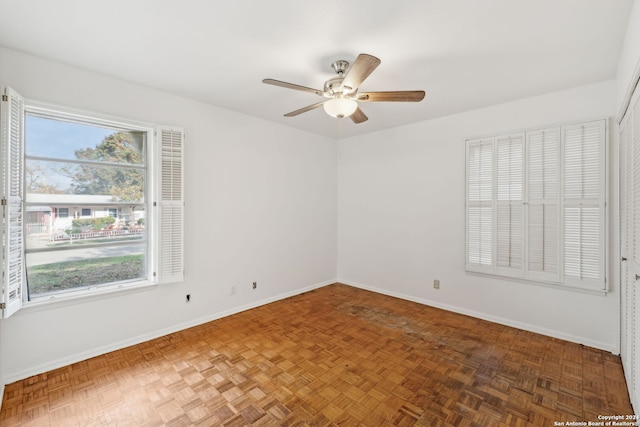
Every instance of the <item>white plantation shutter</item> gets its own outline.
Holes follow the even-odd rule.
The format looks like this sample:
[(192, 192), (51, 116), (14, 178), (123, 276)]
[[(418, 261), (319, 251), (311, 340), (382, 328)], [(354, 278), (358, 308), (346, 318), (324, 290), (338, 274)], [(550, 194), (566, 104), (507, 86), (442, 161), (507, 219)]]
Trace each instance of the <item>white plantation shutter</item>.
[(640, 266), (640, 96), (634, 95), (630, 107), (627, 113), (631, 116), (629, 125), (631, 133), (629, 148), (630, 154), (628, 161), (632, 163), (629, 165), (633, 172), (629, 178), (630, 186), (632, 189), (629, 214), (631, 218), (633, 226), (631, 231), (632, 235), (632, 261), (635, 266)]
[(627, 213), (628, 223), (627, 236), (629, 250), (627, 254), (627, 276), (625, 286), (626, 290), (622, 295), (627, 301), (625, 313), (627, 330), (626, 341), (627, 353), (622, 355), (623, 364), (632, 403), (637, 403), (640, 399), (640, 283), (637, 278), (640, 273), (640, 90), (636, 86), (625, 116), (627, 133), (627, 182), (628, 188)]
[(2, 101), (1, 123), (2, 131), (2, 219), (3, 253), (2, 276), (2, 303), (4, 304), (3, 317), (7, 318), (22, 307), (22, 292), (24, 277), (23, 206), (22, 202), (24, 133), (24, 102), (22, 97), (10, 88), (6, 88)]
[[(640, 271), (640, 245), (633, 247), (633, 255), (629, 273), (630, 288), (628, 297), (630, 301), (628, 314), (631, 324), (629, 332), (632, 336), (630, 348), (631, 357), (633, 361), (630, 370), (630, 395), (635, 408), (640, 401), (640, 290), (638, 278)], [(640, 235), (640, 191), (637, 177), (640, 175), (640, 91), (636, 85), (630, 106), (631, 112), (630, 123), (631, 133), (630, 144), (633, 157), (633, 172), (629, 174), (634, 178), (629, 180), (632, 190), (633, 198), (628, 204), (633, 213), (633, 227), (633, 234)], [(626, 372), (629, 363), (624, 366)]]
[(622, 259), (620, 263), (621, 319), (621, 357), (631, 402), (634, 407), (638, 407), (640, 403), (640, 290), (638, 276), (640, 272), (640, 90), (636, 85), (627, 109), (620, 124), (620, 253)]
[(560, 128), (541, 129), (527, 132), (527, 178), (528, 198), (527, 213), (528, 217), (527, 232), (528, 243), (527, 250), (527, 259), (528, 277), (532, 279), (558, 282), (559, 276), (559, 194)]
[(522, 276), (524, 264), (524, 250), (523, 246), (524, 222), (523, 198), (524, 192), (524, 133), (496, 137), (497, 163), (496, 242), (496, 253), (497, 273), (507, 275)]
[(491, 272), (493, 268), (493, 157), (493, 139), (470, 141), (467, 146), (467, 222), (467, 249), (466, 264), (468, 270)]
[(160, 225), (159, 282), (163, 283), (174, 282), (183, 280), (184, 266), (184, 245), (183, 240), (184, 234), (183, 163), (183, 150), (184, 138), (182, 129), (159, 127), (158, 134), (160, 145), (160, 184), (159, 221)]
[[(606, 174), (606, 120), (600, 120), (573, 125), (534, 130), (506, 135), (466, 141), (466, 239), (466, 270), (471, 271), (572, 286), (592, 290), (606, 290), (605, 276), (606, 220), (605, 202)], [(640, 246), (640, 225), (635, 242)], [(636, 212), (640, 218), (640, 206)], [(640, 154), (637, 160), (640, 169)]]
[(592, 289), (604, 289), (604, 253), (605, 213), (604, 209), (605, 185), (605, 121), (597, 121), (576, 125), (562, 127), (563, 167), (563, 230), (564, 262), (564, 282)]
[(493, 233), (492, 218), (493, 207), (489, 206), (470, 206), (468, 210), (468, 232), (469, 236), (468, 265), (472, 265), (490, 267), (492, 264), (492, 237)]
[(631, 246), (629, 237), (631, 233), (631, 208), (633, 201), (631, 179), (634, 173), (631, 168), (633, 156), (631, 141), (631, 134), (632, 126), (629, 122), (631, 115), (628, 111), (620, 125), (620, 132), (619, 147), (620, 151), (619, 162), (620, 197), (619, 201), (620, 221), (620, 253), (622, 260), (620, 264), (621, 317), (621, 356), (624, 366), (625, 377), (629, 385), (633, 384), (633, 360), (635, 356), (633, 352), (634, 337), (633, 318), (633, 301), (632, 294), (634, 290), (633, 283), (630, 279), (631, 269)]

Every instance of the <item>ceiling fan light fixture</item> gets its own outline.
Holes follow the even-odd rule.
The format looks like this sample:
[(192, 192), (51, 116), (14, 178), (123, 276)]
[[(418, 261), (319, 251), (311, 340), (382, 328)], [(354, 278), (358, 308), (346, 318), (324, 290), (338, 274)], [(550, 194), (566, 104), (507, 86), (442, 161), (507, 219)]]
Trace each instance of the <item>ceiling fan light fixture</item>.
[(355, 100), (351, 99), (337, 97), (327, 101), (323, 103), (323, 107), (326, 113), (331, 116), (337, 118), (342, 118), (351, 116), (358, 108), (358, 104)]

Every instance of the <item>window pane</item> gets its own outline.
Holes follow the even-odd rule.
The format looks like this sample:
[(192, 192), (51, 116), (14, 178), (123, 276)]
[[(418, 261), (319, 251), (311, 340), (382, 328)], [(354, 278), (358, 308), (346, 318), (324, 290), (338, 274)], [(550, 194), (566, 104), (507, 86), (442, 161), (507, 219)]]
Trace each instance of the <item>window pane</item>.
[[(66, 203), (82, 203), (83, 197), (88, 196), (108, 196), (103, 201), (116, 202), (141, 202), (144, 197), (144, 169), (110, 166), (103, 166), (91, 164), (80, 164), (52, 161), (35, 160), (27, 158), (25, 163), (27, 202), (34, 202), (39, 203), (44, 200), (57, 199)], [(74, 195), (74, 197), (61, 197), (61, 195)]]
[(44, 117), (31, 114), (27, 114), (25, 123), (26, 133), (26, 155), (59, 159), (80, 159), (115, 163), (138, 164), (144, 164), (144, 146), (145, 132), (113, 129), (97, 125), (66, 121), (55, 118)]
[[(57, 208), (50, 206), (30, 206), (26, 208), (25, 228), (27, 240), (26, 245), (27, 251), (35, 249), (39, 250), (54, 249), (65, 244), (77, 246), (90, 244), (127, 242), (131, 240), (145, 239), (145, 205), (133, 205), (116, 208), (106, 207), (95, 207), (91, 209), (81, 208)], [(86, 210), (93, 210), (93, 217), (84, 217), (80, 214)]]
[(84, 248), (80, 245), (69, 249), (45, 252), (27, 253), (26, 262), (29, 293), (31, 298), (57, 292), (130, 280), (142, 279), (146, 277), (145, 264), (145, 243), (141, 242), (137, 244)]

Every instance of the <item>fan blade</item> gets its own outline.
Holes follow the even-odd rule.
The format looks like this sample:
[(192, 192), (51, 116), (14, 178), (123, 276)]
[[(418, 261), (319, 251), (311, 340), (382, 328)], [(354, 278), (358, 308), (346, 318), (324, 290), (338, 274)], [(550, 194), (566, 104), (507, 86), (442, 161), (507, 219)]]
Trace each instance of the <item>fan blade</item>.
[(380, 59), (367, 54), (360, 54), (349, 68), (341, 85), (351, 91), (355, 91), (360, 85), (375, 69), (380, 63)]
[(357, 124), (361, 123), (368, 120), (368, 118), (362, 110), (358, 107), (354, 113), (350, 116), (349, 116), (354, 123)]
[(303, 86), (285, 82), (273, 79), (265, 79), (261, 82), (267, 84), (302, 91), (313, 93), (322, 96), (326, 95), (324, 91), (311, 88)]
[(362, 92), (357, 95), (357, 100), (364, 102), (418, 102), (424, 99), (425, 95), (425, 91), (391, 91), (389, 92)]
[(324, 101), (296, 110), (291, 112), (284, 115), (286, 117), (292, 117), (312, 110), (318, 108), (324, 104)]

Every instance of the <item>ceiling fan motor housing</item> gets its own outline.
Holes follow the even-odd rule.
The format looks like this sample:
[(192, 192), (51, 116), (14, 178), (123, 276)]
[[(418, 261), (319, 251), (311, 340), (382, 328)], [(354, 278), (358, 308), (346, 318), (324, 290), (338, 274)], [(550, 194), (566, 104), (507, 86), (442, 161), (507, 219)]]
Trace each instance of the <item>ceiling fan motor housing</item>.
[(334, 70), (339, 76), (344, 76), (345, 71), (346, 72), (350, 65), (348, 61), (344, 60), (336, 60), (338, 61), (333, 62), (331, 66)]
[(345, 95), (353, 92), (353, 89), (349, 87), (343, 87), (342, 85), (346, 71), (349, 69), (350, 63), (345, 60), (337, 60), (330, 65), (338, 75), (337, 77), (327, 80), (324, 85), (324, 91), (329, 93), (330, 95), (341, 94)]

